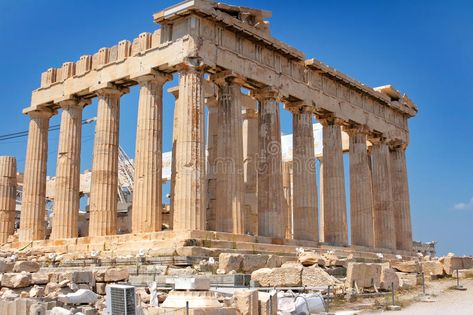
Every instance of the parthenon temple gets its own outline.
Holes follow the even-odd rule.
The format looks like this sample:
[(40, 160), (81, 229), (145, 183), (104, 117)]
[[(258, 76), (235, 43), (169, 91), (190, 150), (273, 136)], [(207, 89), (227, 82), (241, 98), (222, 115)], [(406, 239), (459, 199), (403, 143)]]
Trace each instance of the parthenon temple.
[[(124, 40), (115, 45), (41, 73), (41, 86), (32, 92), (31, 104), (22, 111), (30, 118), (23, 184), (23, 196), (17, 245), (75, 239), (79, 243), (80, 169), (82, 118), (83, 108), (91, 105), (94, 98), (98, 99), (91, 175), (88, 238), (106, 238), (117, 234), (117, 201), (120, 107), (120, 99), (132, 86), (139, 85), (134, 164), (135, 169), (130, 232), (135, 237), (171, 238), (178, 233), (212, 231), (215, 237), (271, 246), (321, 246), (408, 255), (413, 252), (406, 155), (409, 140), (408, 119), (416, 115), (417, 107), (409, 98), (390, 85), (371, 88), (314, 59), (307, 59), (302, 52), (271, 36), (269, 21), (271, 12), (203, 0), (188, 0), (152, 15), (159, 27), (154, 33), (142, 33), (132, 41)], [(14, 231), (14, 214), (15, 160), (3, 157), (0, 161), (0, 242), (5, 242)], [(170, 195), (170, 222), (163, 231), (162, 198), (163, 137), (173, 137)], [(52, 230), (48, 241), (46, 234), (46, 174), (48, 158), (57, 158)], [(280, 109), (292, 113), (292, 149), (290, 162), (282, 159)], [(49, 120), (55, 115), (61, 115), (58, 157), (47, 156)], [(171, 93), (175, 96), (174, 117), (163, 117), (163, 93)], [(315, 154), (313, 121), (322, 124), (321, 154)], [(162, 87), (176, 75), (179, 85), (168, 90)], [(173, 131), (163, 130), (163, 119), (173, 120)], [(349, 170), (344, 170), (344, 154), (348, 154)]]

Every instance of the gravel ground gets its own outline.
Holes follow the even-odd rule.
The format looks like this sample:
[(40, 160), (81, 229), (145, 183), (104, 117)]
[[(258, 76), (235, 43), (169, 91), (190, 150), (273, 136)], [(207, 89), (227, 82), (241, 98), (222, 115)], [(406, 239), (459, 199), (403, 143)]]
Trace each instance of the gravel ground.
[[(457, 285), (455, 280), (432, 282), (427, 290), (427, 294), (432, 294), (434, 302), (416, 302), (404, 308), (400, 311), (390, 312), (394, 315), (415, 315), (419, 314), (434, 315), (447, 315), (451, 314), (458, 315), (473, 315), (473, 279), (461, 280), (461, 285), (467, 288), (467, 291), (460, 291), (448, 289), (452, 286)], [(368, 313), (372, 315), (381, 314), (385, 314), (389, 312)]]

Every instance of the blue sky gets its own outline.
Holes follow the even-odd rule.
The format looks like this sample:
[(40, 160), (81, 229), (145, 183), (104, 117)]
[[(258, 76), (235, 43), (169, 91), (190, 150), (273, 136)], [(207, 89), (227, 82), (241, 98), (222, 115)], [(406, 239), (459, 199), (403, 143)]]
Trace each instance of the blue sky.
[[(424, 241), (437, 240), (439, 253), (473, 254), (473, 140), (473, 102), (470, 94), (473, 84), (473, 1), (367, 1), (334, 0), (330, 1), (270, 1), (230, 0), (231, 3), (272, 10), (271, 29), (273, 35), (304, 52), (309, 59), (314, 57), (370, 86), (391, 84), (409, 95), (417, 104), (420, 110), (418, 116), (410, 120), (411, 142), (407, 154), (414, 235), (414, 239)], [(154, 31), (157, 27), (152, 20), (152, 14), (174, 3), (168, 0), (142, 1), (109, 0), (95, 1), (25, 0), (11, 1), (0, 1), (0, 70), (0, 104), (2, 111), (0, 118), (0, 134), (26, 130), (29, 120), (20, 111), (29, 104), (32, 90), (39, 86), (40, 74), (49, 67), (57, 67), (67, 61), (77, 61), (82, 54), (92, 54), (102, 47), (110, 47), (123, 39), (131, 40), (143, 31)], [(133, 88), (130, 94), (122, 97), (120, 143), (130, 155), (134, 156), (134, 140), (136, 124), (137, 89)], [(16, 139), (0, 143), (0, 155), (14, 155), (18, 157), (19, 169), (23, 169), (26, 139)], [(171, 94), (164, 98), (164, 150), (170, 150), (173, 100)], [(93, 139), (93, 126), (85, 126), (83, 132), (82, 169), (90, 168)], [(50, 132), (48, 174), (54, 175), (58, 132)], [(291, 133), (291, 115), (282, 113), (282, 131)], [(95, 103), (85, 109), (84, 118), (95, 117)], [(57, 115), (50, 124), (57, 124), (59, 120)], [(166, 84), (170, 88), (176, 81)]]

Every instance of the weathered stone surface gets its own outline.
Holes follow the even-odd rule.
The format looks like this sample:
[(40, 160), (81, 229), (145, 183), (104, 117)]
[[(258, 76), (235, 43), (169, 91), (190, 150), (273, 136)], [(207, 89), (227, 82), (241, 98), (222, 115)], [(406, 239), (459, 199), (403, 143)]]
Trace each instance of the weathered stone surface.
[(396, 271), (398, 271), (406, 273), (416, 273), (420, 272), (420, 266), (418, 262), (416, 261), (392, 261), (390, 262), (391, 268), (398, 270)]
[(49, 315), (71, 315), (73, 314), (72, 311), (66, 309), (61, 307), (53, 307), (50, 312)]
[(32, 284), (41, 285), (47, 284), (49, 281), (50, 276), (48, 273), (42, 272), (38, 272), (36, 273), (32, 273)]
[(241, 269), (242, 264), (243, 260), (243, 255), (239, 254), (227, 253), (221, 253), (219, 256), (219, 269), (225, 271), (223, 272), (227, 273), (233, 270), (236, 271), (240, 271)]
[(317, 266), (311, 266), (313, 267), (304, 268), (302, 271), (302, 286), (313, 287), (318, 287), (332, 285), (336, 284), (338, 281), (327, 273), (321, 268)]
[(244, 256), (243, 254), (243, 259), (241, 267), (241, 270), (246, 273), (252, 272), (258, 269), (266, 267), (268, 259), (268, 255), (260, 255), (262, 254), (257, 255), (245, 254)]
[(8, 273), (13, 271), (14, 263), (3, 260), (0, 260), (0, 273)]
[(380, 287), (380, 288), (388, 291), (392, 289), (392, 286), (394, 286), (394, 290), (397, 290), (399, 287), (399, 278), (395, 270), (391, 268), (382, 268)]
[(313, 252), (304, 252), (299, 255), (298, 259), (300, 263), (304, 266), (311, 266), (315, 264), (321, 266), (325, 265), (325, 261), (322, 256)]
[(96, 293), (101, 295), (105, 295), (106, 293), (106, 283), (101, 282), (97, 282), (95, 287), (96, 289)]
[(104, 281), (107, 282), (112, 282), (125, 281), (128, 279), (129, 275), (128, 269), (122, 268), (117, 268), (119, 267), (115, 268), (110, 268), (105, 271), (104, 277)]
[(31, 274), (25, 273), (6, 273), (2, 275), (1, 283), (2, 287), (13, 288), (22, 288), (30, 286), (31, 284), (32, 279)]
[(443, 265), (444, 270), (446, 275), (451, 275), (457, 270), (464, 269), (468, 269), (473, 267), (473, 262), (472, 257), (462, 257), (450, 255), (449, 256), (440, 258), (440, 261)]
[(360, 288), (370, 288), (374, 286), (378, 287), (380, 286), (382, 267), (380, 264), (375, 264), (357, 263), (350, 262), (348, 265), (347, 270), (346, 287), (353, 287), (354, 283)]
[(97, 295), (93, 292), (90, 290), (84, 289), (80, 289), (75, 292), (67, 294), (61, 294), (58, 296), (58, 300), (66, 304), (72, 304), (76, 305), (85, 304), (92, 304), (96, 302), (97, 300)]
[(258, 285), (262, 287), (270, 287), (272, 282), (271, 279), (272, 269), (270, 268), (263, 268), (252, 272), (251, 276), (251, 280), (253, 281)]
[(29, 292), (29, 297), (32, 298), (38, 298), (43, 297), (45, 293), (45, 289), (42, 287), (40, 287), (36, 285), (32, 287)]
[(399, 286), (402, 288), (411, 288), (415, 287), (418, 283), (418, 278), (417, 274), (411, 273), (396, 272), (399, 279)]
[(184, 276), (195, 275), (197, 271), (190, 267), (186, 267), (188, 268), (168, 268), (167, 273), (167, 275), (172, 276)]
[(235, 291), (234, 295), (233, 295), (235, 306), (241, 315), (258, 315), (258, 290), (244, 290), (239, 290)]
[(24, 271), (25, 272), (34, 273), (39, 271), (40, 267), (40, 266), (37, 262), (29, 261), (19, 261), (17, 262), (16, 262), (13, 268), (13, 272), (19, 273)]
[(444, 272), (443, 266), (441, 262), (439, 261), (423, 261), (421, 264), (424, 275), (428, 277), (431, 276), (442, 276)]
[(271, 282), (271, 287), (296, 287), (301, 286), (301, 278), (302, 268), (294, 267), (281, 267), (272, 269), (272, 272), (270, 276)]

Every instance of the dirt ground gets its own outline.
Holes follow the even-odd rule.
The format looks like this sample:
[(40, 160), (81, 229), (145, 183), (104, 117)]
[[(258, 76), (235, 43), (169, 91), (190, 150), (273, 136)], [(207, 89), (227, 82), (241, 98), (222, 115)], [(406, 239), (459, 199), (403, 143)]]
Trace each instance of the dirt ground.
[[(416, 289), (403, 292), (397, 295), (395, 302), (403, 308), (399, 311), (390, 311), (382, 310), (382, 305), (390, 304), (390, 296), (360, 300), (354, 303), (348, 303), (344, 305), (339, 305), (338, 309), (335, 313), (338, 315), (347, 314), (363, 314), (376, 315), (390, 313), (394, 315), (415, 315), (419, 314), (426, 315), (473, 315), (473, 279), (464, 279), (459, 283), (466, 288), (466, 291), (461, 291), (453, 290), (452, 287), (456, 285), (456, 280), (452, 278), (434, 281), (427, 284), (426, 289), (427, 298), (423, 298), (422, 289), (419, 285)], [(377, 310), (374, 310), (376, 304), (380, 305)]]

